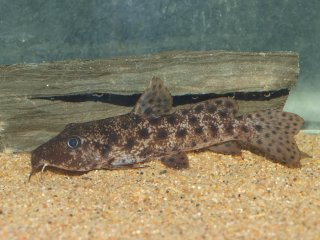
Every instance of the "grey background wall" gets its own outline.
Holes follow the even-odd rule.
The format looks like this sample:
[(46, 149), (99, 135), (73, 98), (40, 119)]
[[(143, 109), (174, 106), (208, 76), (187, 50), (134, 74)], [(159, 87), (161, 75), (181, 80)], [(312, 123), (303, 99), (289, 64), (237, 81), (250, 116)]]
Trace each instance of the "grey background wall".
[(121, 55), (144, 54), (173, 50), (222, 50), (245, 51), (297, 51), (300, 55), (301, 75), (297, 86), (290, 96), (285, 109), (300, 114), (307, 120), (307, 127), (320, 130), (320, 53), (320, 0), (267, 0), (248, 0), (244, 1), (232, 0), (204, 0), (200, 1), (186, 0), (111, 0), (107, 1), (99, 0), (58, 0), (54, 1), (36, 0), (0, 0), (0, 64), (7, 64), (48, 61), (70, 59), (87, 59), (108, 58)]

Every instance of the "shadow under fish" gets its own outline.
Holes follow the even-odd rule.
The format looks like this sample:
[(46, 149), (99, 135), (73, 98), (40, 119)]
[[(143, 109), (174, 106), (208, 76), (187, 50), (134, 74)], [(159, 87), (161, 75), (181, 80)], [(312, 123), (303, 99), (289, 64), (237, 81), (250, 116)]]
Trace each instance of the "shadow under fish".
[(187, 106), (172, 113), (172, 96), (160, 78), (154, 77), (151, 81), (149, 86), (141, 96), (130, 113), (105, 119), (81, 123), (69, 123), (62, 132), (47, 142), (37, 148), (32, 152), (31, 163), (32, 168), (29, 179), (35, 172), (48, 166), (69, 171), (85, 172), (96, 169), (122, 169), (143, 167), (143, 163), (155, 159), (160, 159), (166, 166), (174, 168), (187, 168), (189, 164), (186, 152), (197, 150), (207, 150), (225, 154), (241, 154), (241, 148), (245, 148), (261, 154), (274, 161), (293, 167), (300, 166), (300, 159), (305, 156), (299, 149), (293, 138), (299, 131), (305, 121), (299, 116), (292, 113), (276, 110), (264, 110), (237, 116), (238, 108), (236, 101), (231, 98), (223, 98), (213, 99)]

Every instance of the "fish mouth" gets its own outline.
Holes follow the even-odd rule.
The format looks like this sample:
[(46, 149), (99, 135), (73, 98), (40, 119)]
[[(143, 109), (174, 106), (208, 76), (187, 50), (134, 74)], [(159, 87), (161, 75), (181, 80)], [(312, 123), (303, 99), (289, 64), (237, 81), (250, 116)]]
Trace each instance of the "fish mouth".
[(45, 168), (49, 167), (59, 171), (65, 172), (66, 171), (72, 174), (73, 173), (78, 174), (76, 173), (82, 172), (86, 172), (90, 170), (80, 170), (72, 168), (71, 168), (67, 166), (56, 165), (51, 163), (42, 156), (40, 156), (38, 155), (36, 150), (35, 149), (32, 153), (31, 158), (31, 170), (29, 174), (28, 181), (30, 182), (31, 179), (34, 174), (35, 176), (35, 173), (40, 172), (42, 173), (45, 169)]

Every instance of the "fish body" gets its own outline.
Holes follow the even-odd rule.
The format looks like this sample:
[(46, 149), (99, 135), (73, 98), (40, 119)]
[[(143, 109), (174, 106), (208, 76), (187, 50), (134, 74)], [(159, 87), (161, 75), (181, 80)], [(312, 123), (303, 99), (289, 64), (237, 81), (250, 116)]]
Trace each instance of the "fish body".
[(265, 110), (238, 116), (238, 107), (236, 101), (231, 98), (221, 98), (204, 101), (172, 112), (172, 98), (170, 93), (159, 78), (153, 78), (150, 85), (142, 95), (133, 109), (130, 113), (105, 119), (82, 123), (69, 123), (62, 132), (55, 137), (33, 151), (31, 161), (32, 170), (30, 176), (40, 168), (49, 166), (72, 171), (89, 171), (95, 169), (116, 169), (136, 167), (140, 164), (155, 159), (159, 159), (167, 166), (180, 168), (189, 167), (186, 152), (202, 149), (228, 154), (241, 154), (241, 148), (247, 148), (262, 154), (271, 159), (289, 165), (296, 165), (300, 163), (301, 153), (296, 144), (293, 137), (300, 129), (304, 120), (296, 114), (275, 110)]

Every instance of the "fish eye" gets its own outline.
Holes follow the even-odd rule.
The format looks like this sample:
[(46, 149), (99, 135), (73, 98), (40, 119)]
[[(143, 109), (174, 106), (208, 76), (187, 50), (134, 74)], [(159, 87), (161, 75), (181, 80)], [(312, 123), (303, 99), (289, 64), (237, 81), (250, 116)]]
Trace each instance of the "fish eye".
[(67, 146), (71, 149), (75, 149), (80, 146), (81, 140), (77, 137), (72, 137), (68, 139), (67, 142)]

